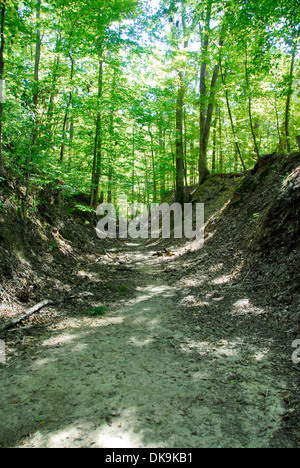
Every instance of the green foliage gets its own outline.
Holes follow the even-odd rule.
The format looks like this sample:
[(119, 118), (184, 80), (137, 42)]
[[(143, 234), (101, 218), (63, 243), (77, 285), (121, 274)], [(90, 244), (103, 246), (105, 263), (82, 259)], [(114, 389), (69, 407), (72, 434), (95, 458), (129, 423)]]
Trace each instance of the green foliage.
[(125, 284), (115, 285), (109, 284), (108, 283), (107, 288), (112, 290), (116, 292), (120, 295), (122, 296), (126, 296), (130, 293), (130, 289), (129, 285)]
[(80, 204), (75, 204), (75, 209), (84, 213), (94, 213), (94, 210), (88, 206)]
[[(299, 8), (296, 0), (277, 2), (271, 0), (197, 1), (193, 0), (179, 1), (139, 2), (132, 0), (51, 1), (41, 4), (40, 18), (36, 16), (39, 2), (24, 0), (17, 9), (15, 2), (7, 2), (4, 30), (4, 78), (6, 82), (6, 103), (1, 107), (2, 139), (1, 152), (5, 165), (24, 185), (27, 191), (35, 193), (51, 183), (66, 199), (76, 193), (90, 193), (97, 169), (99, 177), (98, 199), (116, 202), (120, 193), (126, 193), (131, 201), (150, 202), (159, 200), (174, 189), (176, 173), (176, 106), (179, 70), (184, 70), (183, 136), (185, 183), (192, 186), (198, 182), (199, 138), (199, 110), (204, 100), (208, 110), (213, 108), (212, 127), (209, 134), (206, 164), (211, 172), (241, 172), (242, 164), (237, 152), (237, 142), (246, 168), (254, 167), (258, 155), (297, 148), (294, 139), (300, 132), (300, 117), (295, 99), (300, 73), (298, 60), (292, 65), (293, 53), (299, 46)], [(213, 94), (200, 94), (199, 84), (200, 68), (205, 63), (208, 87), (218, 63), (222, 64), (223, 82), (219, 74)], [(76, 209), (83, 212), (92, 211), (87, 205), (78, 202)], [(37, 36), (41, 32), (41, 50), (39, 56)], [(205, 58), (202, 52), (205, 38), (208, 42)], [(99, 62), (104, 65), (100, 81)], [(211, 13), (209, 28), (207, 22), (210, 5)], [(228, 106), (232, 115), (231, 123)]]
[(100, 307), (95, 307), (86, 311), (84, 314), (84, 315), (93, 317), (97, 317), (105, 315), (108, 311), (108, 307), (104, 306), (98, 306)]

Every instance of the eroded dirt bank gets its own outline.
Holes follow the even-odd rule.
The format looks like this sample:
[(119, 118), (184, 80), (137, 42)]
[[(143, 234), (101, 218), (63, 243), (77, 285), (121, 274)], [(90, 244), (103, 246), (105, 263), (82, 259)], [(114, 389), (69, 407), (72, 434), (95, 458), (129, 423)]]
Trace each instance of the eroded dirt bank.
[[(289, 401), (296, 390), (293, 380), (293, 368), (289, 338), (284, 342), (276, 340), (276, 331), (271, 323), (267, 326), (270, 311), (257, 307), (241, 286), (237, 289), (226, 280), (232, 265), (214, 262), (209, 251), (190, 253), (179, 249), (171, 256), (152, 256), (156, 248), (130, 244), (113, 254), (115, 280), (120, 295), (107, 303), (107, 313), (102, 317), (86, 317), (82, 306), (69, 304), (67, 311), (61, 310), (51, 324), (33, 331), (29, 327), (21, 352), (17, 347), (0, 371), (1, 387), (0, 402), (1, 408), (0, 443), (2, 447), (103, 447), (111, 448), (160, 447), (174, 448), (213, 447), (294, 447), (297, 439), (282, 426), (289, 412)], [(95, 286), (99, 277), (103, 277), (103, 262), (107, 262), (107, 256), (99, 256), (98, 261), (81, 263), (80, 268)]]

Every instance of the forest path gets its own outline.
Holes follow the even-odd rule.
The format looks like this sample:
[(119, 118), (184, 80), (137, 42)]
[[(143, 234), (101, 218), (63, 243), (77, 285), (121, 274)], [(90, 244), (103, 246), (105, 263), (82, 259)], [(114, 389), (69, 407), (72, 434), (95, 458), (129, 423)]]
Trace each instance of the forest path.
[[(140, 245), (129, 245), (119, 255), (126, 255), (126, 264), (119, 274), (128, 279), (135, 290), (134, 297), (120, 299), (110, 306), (107, 314), (100, 318), (83, 317), (79, 314), (62, 318), (47, 336), (41, 336), (39, 345), (22, 359), (14, 359), (0, 369), (1, 387), (1, 417), (0, 446), (49, 448), (66, 447), (144, 448), (243, 447), (265, 447), (280, 445), (277, 434), (280, 429), (282, 414), (286, 411), (282, 394), (288, 392), (288, 383), (276, 368), (276, 351), (268, 343), (268, 339), (259, 340), (254, 329), (237, 330), (227, 336), (228, 317), (213, 308), (208, 310), (210, 320), (203, 320), (200, 326), (190, 323), (182, 313), (182, 301), (190, 297), (183, 286), (179, 288), (165, 269), (167, 260), (153, 256), (153, 251)], [(169, 260), (184, 272), (182, 259)], [(101, 263), (93, 269), (98, 268), (101, 276)], [(232, 331), (237, 323), (230, 326)]]

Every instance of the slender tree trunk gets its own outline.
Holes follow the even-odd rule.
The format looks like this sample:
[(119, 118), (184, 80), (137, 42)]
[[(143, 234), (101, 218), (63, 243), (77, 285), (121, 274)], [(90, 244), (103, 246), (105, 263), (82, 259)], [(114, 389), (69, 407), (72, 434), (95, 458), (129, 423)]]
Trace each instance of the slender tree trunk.
[(132, 180), (131, 184), (132, 184), (131, 190), (132, 202), (133, 204), (135, 201), (135, 125), (133, 125), (132, 134)]
[[(184, 114), (185, 76), (185, 70), (178, 70), (177, 78), (178, 80), (178, 86), (176, 106), (176, 202), (182, 204), (184, 203), (185, 195), (185, 179), (184, 156), (184, 137), (183, 133), (184, 129), (184, 122), (183, 124)], [(184, 39), (183, 49), (186, 51), (189, 44), (189, 40), (187, 37), (185, 2), (181, 0), (181, 21)], [(176, 27), (180, 28), (179, 22), (177, 22)]]
[(111, 163), (109, 164), (108, 173), (108, 184), (107, 201), (108, 203), (112, 203), (112, 190), (113, 172), (113, 168)]
[(184, 92), (184, 76), (183, 72), (178, 72), (178, 90), (176, 108), (176, 203), (184, 203), (184, 159), (183, 136), (183, 114)]
[[(206, 25), (205, 24), (204, 36), (202, 39), (202, 59), (200, 77), (200, 134), (199, 157), (199, 183), (202, 184), (206, 179), (209, 174), (209, 171), (207, 165), (207, 153), (210, 134), (215, 101), (216, 90), (220, 72), (220, 59), (218, 62), (215, 66), (212, 75), (209, 92), (207, 90), (206, 80), (207, 70), (208, 47), (209, 43), (210, 29), (212, 6), (213, 1), (210, 1), (207, 8)], [(221, 60), (221, 50), (224, 44), (223, 36), (224, 34), (223, 25), (220, 32), (219, 46), (220, 48), (220, 58)]]
[(231, 109), (229, 98), (229, 94), (228, 89), (226, 85), (224, 74), (223, 74), (221, 62), (220, 61), (220, 66), (222, 82), (224, 86), (225, 90), (226, 102), (229, 116), (231, 124), (231, 127), (234, 139), (235, 147), (240, 160), (244, 171), (246, 171), (246, 167), (243, 159), (238, 140), (236, 132), (232, 114)]
[[(34, 89), (33, 100), (34, 110), (36, 113), (38, 103), (39, 87), (39, 69), (41, 53), (41, 32), (39, 27), (38, 26), (36, 37), (36, 48), (35, 57), (34, 78)], [(41, 20), (40, 19), (41, 13), (41, 0), (38, 0), (37, 4), (36, 17), (37, 21)]]
[[(290, 153), (291, 151), (291, 140), (289, 128), (290, 116), (290, 109), (291, 99), (293, 87), (293, 81), (294, 69), (295, 61), (297, 50), (298, 44), (296, 39), (295, 41), (292, 53), (292, 58), (290, 70), (289, 80), (289, 84), (285, 113), (285, 119), (284, 126), (285, 130), (286, 148), (287, 152)], [(298, 32), (297, 39), (299, 35), (299, 33)]]
[(26, 214), (28, 204), (29, 190), (29, 184), (32, 168), (32, 163), (34, 158), (38, 156), (39, 148), (39, 125), (38, 110), (39, 88), (39, 70), (41, 54), (41, 33), (39, 25), (39, 21), (41, 16), (41, 0), (38, 0), (36, 6), (36, 15), (37, 25), (36, 39), (35, 60), (34, 70), (33, 87), (33, 96), (32, 100), (33, 104), (33, 116), (32, 141), (29, 147), (28, 155), (26, 157), (26, 165), (25, 169), (26, 179), (26, 194), (25, 199), (23, 205), (23, 210)]
[(190, 183), (191, 185), (195, 183), (195, 180), (197, 172), (198, 172), (196, 168), (198, 164), (198, 157), (196, 161), (195, 160), (195, 152), (194, 139), (192, 138), (190, 142), (190, 151), (192, 163), (191, 162), (191, 166)]
[(184, 170), (185, 184), (187, 188), (188, 186), (188, 171), (187, 152), (187, 130), (186, 113), (186, 109), (184, 108), (183, 120), (184, 128)]
[(248, 98), (248, 109), (250, 126), (253, 140), (254, 144), (254, 147), (257, 158), (257, 161), (260, 157), (260, 154), (258, 146), (254, 128), (252, 114), (252, 99), (250, 95)]
[(163, 118), (161, 113), (159, 123), (159, 193), (160, 199), (161, 201), (163, 197), (165, 192), (165, 171), (166, 173), (165, 164), (165, 131), (163, 127)]
[(54, 107), (54, 103), (56, 90), (57, 80), (59, 76), (58, 70), (59, 68), (60, 58), (58, 50), (58, 45), (61, 38), (62, 37), (58, 37), (56, 43), (56, 52), (57, 50), (56, 56), (53, 63), (52, 78), (51, 90), (50, 95), (48, 108), (47, 113), (47, 125), (49, 136), (49, 141), (53, 140), (52, 139), (53, 131), (52, 126)]
[(209, 41), (210, 27), (212, 8), (212, 0), (208, 1), (204, 31), (201, 35), (201, 56), (200, 79), (200, 132), (199, 155), (198, 167), (199, 175), (199, 184), (202, 184), (206, 179), (209, 174), (209, 171), (207, 167), (206, 150), (205, 145), (206, 137), (206, 133), (207, 91), (206, 81), (207, 69), (207, 62)]
[(253, 138), (254, 148), (257, 158), (258, 160), (260, 157), (259, 149), (258, 147), (254, 128), (252, 114), (252, 99), (251, 94), (250, 83), (248, 65), (248, 54), (247, 45), (246, 43), (245, 54), (245, 68), (246, 84), (248, 91), (248, 109), (249, 119), (252, 137)]
[[(62, 136), (62, 141), (60, 155), (60, 162), (63, 163), (64, 157), (64, 153), (66, 141), (66, 131), (70, 108), (72, 107), (73, 95), (73, 90), (71, 89), (68, 100), (63, 123)], [(74, 73), (74, 60), (71, 52), (70, 54), (71, 67), (70, 78), (71, 86), (72, 88), (72, 84)]]
[(277, 100), (277, 96), (275, 93), (274, 101), (274, 105), (276, 120), (276, 126), (278, 135), (279, 143), (278, 150), (279, 152), (283, 152), (284, 150), (284, 146), (282, 141), (282, 137), (280, 129), (280, 125), (278, 111)]
[(170, 146), (171, 150), (172, 162), (172, 182), (172, 189), (176, 190), (176, 167), (175, 156), (173, 148), (172, 134), (172, 130), (170, 130), (169, 137)]
[(148, 164), (147, 155), (145, 155), (145, 188), (144, 203), (145, 204), (148, 206), (149, 206), (149, 199), (150, 201), (149, 194), (149, 181), (148, 168)]
[(110, 100), (109, 117), (109, 135), (110, 139), (109, 143), (108, 162), (108, 203), (112, 202), (113, 177), (113, 164), (116, 164), (116, 144), (114, 130), (114, 124), (115, 116), (114, 118), (115, 110), (115, 103), (116, 85), (117, 77), (116, 73), (116, 69), (114, 69), (112, 85), (111, 86)]
[(217, 130), (218, 116), (218, 112), (216, 112), (216, 113), (213, 125), (213, 145), (212, 164), (212, 172), (215, 173), (216, 171), (216, 163), (217, 145)]
[(153, 139), (153, 135), (151, 129), (151, 125), (150, 125), (148, 130), (149, 132), (151, 143), (151, 158), (152, 164), (153, 182), (153, 189), (154, 195), (153, 202), (156, 203), (157, 199), (157, 188), (156, 175), (155, 160), (155, 156)]
[[(100, 109), (97, 114), (96, 125), (95, 139), (94, 148), (94, 155), (92, 175), (91, 190), (91, 197), (90, 201), (92, 207), (96, 208), (98, 200), (99, 188), (100, 177), (101, 171), (102, 149), (102, 113)], [(98, 92), (99, 106), (102, 95), (103, 83), (103, 61), (100, 57), (99, 64), (99, 73), (98, 88)]]
[[(39, 86), (39, 70), (41, 54), (41, 34), (40, 29), (38, 24), (38, 28), (36, 34), (36, 41), (35, 60), (34, 73), (33, 96), (33, 113), (34, 115), (33, 120), (33, 125), (32, 144), (33, 154), (37, 153), (37, 142), (39, 130), (38, 111)], [(38, 0), (36, 10), (36, 19), (38, 23), (41, 16), (41, 0)], [(29, 160), (27, 166), (27, 179), (29, 179), (30, 173), (30, 168), (31, 160)]]
[(68, 167), (70, 171), (73, 155), (73, 150), (74, 132), (74, 118), (72, 114), (70, 118), (69, 135), (69, 150)]
[(0, 58), (0, 79), (2, 90), (2, 94), (0, 97), (0, 178), (3, 178), (4, 174), (3, 159), (3, 126), (4, 98), (4, 85), (3, 81), (4, 75), (4, 68), (5, 64), (4, 59), (5, 37), (4, 33), (5, 23), (6, 4), (6, 0), (3, 0), (2, 4), (1, 15), (1, 35)]
[(223, 155), (222, 138), (222, 120), (221, 111), (221, 107), (219, 107), (219, 172), (223, 173)]

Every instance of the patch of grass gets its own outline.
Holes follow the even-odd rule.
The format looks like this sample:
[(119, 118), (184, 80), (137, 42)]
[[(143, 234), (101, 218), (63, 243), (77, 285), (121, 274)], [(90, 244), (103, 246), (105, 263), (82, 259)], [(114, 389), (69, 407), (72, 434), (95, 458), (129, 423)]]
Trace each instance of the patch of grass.
[(130, 292), (129, 287), (130, 286), (126, 284), (114, 285), (108, 284), (106, 287), (109, 289), (113, 290), (119, 294), (119, 295), (124, 296), (128, 295)]
[(87, 310), (84, 315), (94, 317), (102, 316), (106, 314), (108, 311), (109, 310), (107, 306), (101, 306), (97, 307)]
[(125, 284), (122, 284), (115, 287), (115, 288), (118, 293), (123, 296), (127, 295), (129, 292), (129, 286)]

